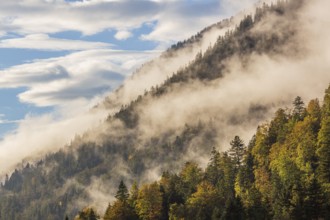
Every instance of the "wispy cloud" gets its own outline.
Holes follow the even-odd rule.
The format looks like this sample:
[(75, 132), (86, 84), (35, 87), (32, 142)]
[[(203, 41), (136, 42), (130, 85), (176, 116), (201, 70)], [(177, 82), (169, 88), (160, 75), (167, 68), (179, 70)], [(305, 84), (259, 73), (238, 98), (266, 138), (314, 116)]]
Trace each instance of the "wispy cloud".
[(83, 50), (98, 49), (102, 49), (109, 48), (113, 45), (107, 43), (95, 42), (90, 42), (78, 40), (72, 40), (52, 38), (45, 34), (32, 34), (24, 37), (0, 40), (0, 48), (10, 48), (33, 49), (37, 50), (60, 51)]
[[(26, 157), (44, 152), (54, 151), (62, 147), (72, 139), (75, 134), (79, 134), (96, 125), (109, 114), (109, 110), (90, 114), (84, 112), (101, 100), (105, 93), (121, 84), (124, 78), (132, 73), (136, 68), (146, 61), (158, 55), (158, 51), (115, 51), (108, 48), (112, 45), (98, 42), (87, 42), (83, 41), (58, 39), (51, 37), (53, 33), (59, 33), (65, 31), (76, 31), (86, 35), (93, 35), (100, 32), (110, 30), (118, 40), (128, 39), (134, 33), (134, 37), (155, 42), (166, 47), (173, 42), (187, 38), (203, 28), (220, 20), (225, 16), (236, 13), (239, 7), (226, 11), (223, 1), (217, 0), (200, 1), (162, 0), (147, 0), (143, 1), (129, 0), (87, 0), (72, 2), (61, 0), (22, 0), (18, 1), (1, 1), (0, 14), (0, 32), (2, 48), (21, 48), (41, 50), (83, 50), (64, 56), (55, 58), (35, 60), (28, 63), (11, 67), (0, 71), (0, 88), (27, 88), (19, 96), (21, 102), (32, 103), (38, 106), (56, 106), (55, 111), (49, 114), (33, 116), (28, 115), (19, 123), (16, 131), (4, 137), (0, 144), (0, 172), (4, 171)], [(129, 101), (135, 95), (139, 94), (153, 85), (160, 83), (174, 72), (181, 66), (192, 60), (196, 53), (216, 39), (216, 34), (211, 36), (199, 47), (187, 52), (179, 59), (175, 56), (167, 62), (155, 62), (143, 77), (137, 76), (132, 80), (127, 81), (122, 91), (124, 95), (122, 100)], [(140, 36), (134, 31), (150, 23), (154, 24), (150, 32)], [(9, 39), (10, 34), (21, 37)], [(12, 157), (11, 161), (7, 161), (6, 157)], [(241, 0), (232, 0), (239, 3)]]
[(6, 117), (6, 115), (4, 114), (0, 114), (0, 124), (9, 124), (18, 123), (21, 121), (19, 120), (9, 120), (5, 119)]
[(11, 88), (26, 87), (28, 90), (18, 95), (22, 102), (32, 103), (38, 106), (46, 106), (67, 105), (78, 100), (91, 100), (95, 97), (102, 95), (117, 87), (123, 80), (127, 76), (138, 66), (149, 59), (157, 55), (157, 52), (147, 51), (125, 51), (103, 50), (90, 50), (73, 53), (62, 57), (39, 60), (36, 60), (31, 63), (19, 65), (0, 71), (1, 76), (0, 81), (0, 88)]
[[(210, 24), (218, 21), (225, 16), (236, 13), (248, 4), (255, 2), (257, 0), (247, 0), (242, 4), (236, 4), (242, 2), (237, 0), (229, 1), (225, 0), (197, 1), (156, 1), (152, 0), (140, 1), (127, 0), (123, 1), (88, 0), (72, 2), (60, 1), (28, 0), (30, 1), (9, 1), (1, 2), (0, 15), (2, 35), (6, 33), (17, 33), (23, 35), (46, 33), (54, 33), (71, 30), (80, 32), (86, 35), (91, 35), (109, 29), (117, 31), (116, 36), (120, 39), (127, 38), (132, 30), (140, 28), (144, 24), (152, 22), (158, 23), (150, 33), (146, 34), (142, 38), (149, 40), (173, 42), (190, 36), (202, 28)], [(123, 29), (128, 32), (122, 32)]]

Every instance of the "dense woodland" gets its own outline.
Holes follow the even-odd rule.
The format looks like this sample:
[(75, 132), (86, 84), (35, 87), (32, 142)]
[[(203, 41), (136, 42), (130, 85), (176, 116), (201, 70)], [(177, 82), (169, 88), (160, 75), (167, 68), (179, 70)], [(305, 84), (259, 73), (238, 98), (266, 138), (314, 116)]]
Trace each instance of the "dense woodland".
[[(124, 183), (120, 182), (115, 201), (110, 203), (103, 217), (106, 220), (129, 219), (141, 219), (145, 220), (160, 219), (196, 219), (200, 220), (219, 219), (330, 219), (330, 99), (330, 85), (325, 94), (322, 107), (317, 99), (311, 100), (306, 107), (301, 98), (297, 97), (293, 102), (292, 110), (278, 109), (270, 122), (259, 126), (255, 135), (246, 146), (237, 135), (230, 143), (230, 149), (225, 152), (220, 152), (215, 149), (212, 150), (209, 163), (205, 169), (200, 168), (198, 164), (191, 162), (186, 162), (179, 173), (164, 172), (160, 180), (140, 187), (134, 183), (129, 191)], [(97, 219), (97, 215), (92, 208), (86, 208), (77, 215), (76, 220)]]
[[(147, 99), (154, 99), (171, 92), (177, 83), (183, 87), (193, 81), (198, 81), (206, 84), (216, 79), (220, 79), (226, 71), (226, 60), (236, 55), (244, 64), (252, 53), (266, 54), (270, 56), (287, 52), (283, 49), (293, 39), (297, 27), (289, 22), (282, 25), (282, 32), (256, 33), (249, 31), (269, 14), (279, 18), (286, 16), (293, 20), (303, 0), (291, 0), (269, 5), (265, 4), (256, 10), (256, 14), (246, 16), (235, 29), (220, 37), (214, 46), (210, 47), (204, 54), (200, 53), (192, 63), (176, 72), (162, 84), (151, 89), (113, 115), (109, 115), (105, 123), (111, 124), (119, 119), (124, 125), (124, 131), (114, 136), (112, 131), (102, 135), (102, 141), (95, 142), (87, 141), (84, 136), (75, 138), (68, 146), (57, 152), (46, 155), (43, 159), (36, 161), (24, 162), (5, 178), (0, 188), (0, 219), (9, 220), (34, 219), (38, 220), (89, 219), (134, 219), (306, 219), (329, 218), (330, 168), (330, 89), (327, 89), (322, 107), (317, 100), (312, 100), (306, 107), (300, 97), (295, 98), (292, 111), (279, 109), (270, 123), (259, 126), (253, 139), (246, 146), (236, 134), (227, 134), (234, 136), (228, 152), (219, 152), (221, 146), (217, 146), (215, 121), (194, 121), (186, 122), (179, 131), (171, 131), (142, 141), (135, 129), (140, 123), (137, 109)], [(105, 213), (100, 213), (99, 207), (89, 208), (92, 194), (86, 189), (96, 181), (102, 181), (104, 193), (116, 195), (116, 200), (111, 202)], [(163, 173), (159, 181), (139, 185), (146, 170), (150, 170), (161, 164)], [(201, 155), (211, 155), (209, 165), (203, 170), (197, 162), (182, 160), (190, 152), (197, 152)], [(187, 41), (174, 46), (163, 55), (168, 56), (183, 47), (188, 47), (200, 38), (204, 32), (210, 29), (206, 29)], [(118, 191), (110, 191), (118, 186)], [(125, 184), (131, 186), (129, 191)], [(118, 169), (119, 164), (124, 167)]]

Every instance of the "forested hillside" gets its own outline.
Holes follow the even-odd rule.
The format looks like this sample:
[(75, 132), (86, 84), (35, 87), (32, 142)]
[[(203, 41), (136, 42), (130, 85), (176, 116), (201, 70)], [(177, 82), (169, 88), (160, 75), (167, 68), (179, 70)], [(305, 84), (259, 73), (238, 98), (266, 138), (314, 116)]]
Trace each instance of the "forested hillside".
[[(283, 69), (275, 74), (273, 68), (261, 68), (256, 60), (278, 67), (278, 60), (293, 61), (300, 67), (307, 48), (296, 41), (301, 35), (299, 23), (304, 0), (292, 0), (260, 5), (253, 15), (246, 15), (242, 21), (223, 35), (219, 35), (218, 40), (205, 51), (198, 53), (194, 61), (178, 69), (160, 84), (145, 89), (142, 93), (134, 94), (137, 98), (114, 112), (113, 107), (128, 100), (118, 102), (112, 97), (106, 99), (104, 103), (109, 109), (109, 114), (99, 126), (74, 139), (60, 151), (41, 156), (37, 161), (24, 161), (11, 173), (6, 176), (0, 188), (0, 219), (11, 220), (31, 219), (52, 220), (72, 219), (78, 214), (78, 219), (96, 219), (98, 212), (102, 217), (106, 208), (105, 219), (236, 219), (240, 218), (257, 219), (311, 219), (319, 217), (328, 218), (329, 200), (329, 135), (327, 126), (330, 109), (330, 88), (327, 92), (321, 108), (317, 100), (312, 100), (306, 107), (300, 98), (295, 99), (292, 111), (283, 108), (278, 110), (271, 122), (259, 126), (254, 137), (246, 147), (242, 140), (251, 137), (258, 124), (270, 118), (278, 107), (287, 105), (297, 95), (292, 91), (299, 83), (274, 90), (278, 85), (299, 80), (290, 74), (295, 68), (286, 65), (290, 71)], [(210, 28), (182, 43), (178, 43), (161, 56), (170, 57), (188, 47), (193, 47)], [(119, 100), (126, 91), (119, 88), (114, 96)], [(227, 27), (231, 22), (227, 20), (217, 25)], [(284, 81), (273, 82), (282, 76)], [(265, 80), (252, 83), (249, 79), (260, 80)], [(304, 95), (313, 93), (309, 89)], [(317, 89), (311, 83), (309, 88)], [(125, 183), (131, 190), (129, 194)], [(128, 215), (122, 218), (117, 215)], [(291, 81), (285, 79), (286, 74)]]
[[(324, 96), (323, 106), (320, 106), (318, 99), (313, 99), (306, 106), (299, 96), (293, 101), (293, 109), (278, 109), (270, 122), (258, 126), (256, 133), (247, 145), (236, 135), (231, 142), (229, 150), (221, 153), (214, 147), (208, 164), (204, 170), (196, 163), (191, 161), (181, 165), (182, 169), (177, 174), (166, 170), (158, 181), (138, 187), (135, 182), (129, 191), (122, 180), (119, 185), (115, 201), (110, 203), (104, 215), (104, 220), (129, 219), (213, 219), (330, 219), (330, 213), (330, 141), (329, 136), (330, 120), (330, 85)], [(95, 219), (98, 215), (93, 208), (86, 208), (77, 215), (76, 220)]]

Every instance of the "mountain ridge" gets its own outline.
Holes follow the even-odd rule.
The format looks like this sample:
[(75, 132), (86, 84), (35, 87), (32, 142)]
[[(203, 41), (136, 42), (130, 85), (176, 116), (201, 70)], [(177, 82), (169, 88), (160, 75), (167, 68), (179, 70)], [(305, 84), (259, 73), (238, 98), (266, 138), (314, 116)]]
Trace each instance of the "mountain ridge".
[[(212, 47), (203, 53), (198, 53), (194, 62), (178, 71), (158, 86), (146, 91), (131, 102), (124, 106), (117, 112), (110, 109), (114, 106), (119, 107), (117, 103), (106, 101), (110, 107), (108, 120), (98, 128), (101, 132), (91, 130), (80, 137), (76, 137), (68, 147), (46, 157), (35, 164), (25, 164), (23, 169), (14, 171), (12, 175), (7, 177), (0, 191), (0, 219), (28, 219), (32, 216), (37, 219), (64, 219), (66, 214), (72, 216), (80, 211), (84, 205), (94, 204), (105, 209), (109, 200), (113, 200), (118, 183), (123, 177), (130, 185), (135, 179), (142, 183), (157, 180), (164, 170), (178, 170), (183, 161), (193, 160), (205, 167), (208, 162), (209, 154), (214, 146), (227, 146), (232, 136), (242, 133), (250, 138), (259, 122), (269, 118), (277, 107), (287, 105), (289, 96), (272, 100), (273, 96), (264, 100), (258, 90), (251, 94), (251, 98), (235, 99), (241, 95), (236, 83), (242, 80), (249, 86), (251, 73), (242, 70), (255, 70), (251, 65), (258, 58), (263, 58), (266, 63), (275, 62), (290, 49), (296, 48), (285, 57), (294, 60), (300, 59), (290, 55), (302, 53), (301, 47), (294, 44), (296, 35), (293, 20), (280, 25), (279, 29), (274, 28), (273, 33), (264, 33), (259, 29), (263, 20), (277, 22), (282, 21), (298, 9), (290, 3), (297, 2), (302, 5), (302, 1), (293, 0), (289, 2), (280, 1), (275, 5), (269, 6), (265, 4), (254, 17), (247, 15), (234, 32), (229, 32)], [(231, 82), (232, 77), (238, 77), (236, 81)], [(122, 104), (131, 98), (124, 99)], [(258, 74), (256, 78), (263, 76)]]

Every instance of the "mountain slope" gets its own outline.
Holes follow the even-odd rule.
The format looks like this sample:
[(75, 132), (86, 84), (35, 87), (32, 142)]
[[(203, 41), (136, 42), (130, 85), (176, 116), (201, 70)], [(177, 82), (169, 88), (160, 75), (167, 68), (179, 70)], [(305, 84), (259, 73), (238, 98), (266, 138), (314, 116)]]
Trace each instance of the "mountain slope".
[[(161, 65), (163, 58), (142, 68), (148, 73), (137, 74), (120, 89), (105, 101), (104, 105), (109, 108), (109, 117), (96, 130), (87, 131), (82, 137), (77, 137), (61, 151), (50, 154), (40, 161), (24, 165), (6, 178), (4, 185), (0, 191), (0, 219), (63, 219), (67, 213), (71, 218), (86, 205), (95, 205), (101, 209), (105, 209), (109, 201), (113, 199), (118, 183), (122, 178), (130, 185), (134, 180), (145, 182), (156, 180), (164, 170), (178, 171), (183, 161), (193, 160), (205, 167), (213, 146), (226, 151), (229, 142), (236, 134), (246, 140), (250, 138), (261, 121), (271, 117), (275, 109), (291, 102), (296, 95), (303, 95), (307, 98), (318, 97), (330, 79), (326, 72), (327, 64), (320, 65), (311, 77), (311, 71), (325, 57), (319, 50), (315, 51), (322, 59), (314, 63), (314, 51), (309, 53), (310, 39), (306, 39), (312, 31), (306, 33), (305, 19), (301, 14), (307, 9), (302, 0), (293, 0), (288, 2), (281, 1), (272, 5), (264, 5), (257, 9), (255, 16), (246, 16), (234, 29), (219, 37), (215, 44), (196, 56), (194, 60), (179, 69), (181, 60), (190, 60), (192, 55), (182, 51), (187, 57), (180, 59), (181, 55), (173, 55), (170, 62)], [(165, 71), (159, 77), (144, 84), (144, 80), (152, 78), (152, 71)], [(171, 56), (171, 49), (163, 56)], [(305, 45), (300, 45), (301, 39), (305, 40)]]
[[(326, 219), (330, 218), (329, 207), (329, 165), (330, 155), (329, 136), (326, 132), (330, 124), (328, 120), (330, 107), (330, 87), (327, 88), (322, 107), (317, 99), (310, 100), (306, 108), (304, 103), (299, 96), (294, 100), (292, 110), (278, 109), (270, 122), (260, 125), (252, 139), (247, 146), (237, 135), (230, 143), (230, 149), (225, 152), (219, 152), (215, 149), (212, 150), (209, 162), (204, 171), (197, 163), (189, 162), (181, 165), (182, 169), (177, 173), (166, 171), (157, 182), (144, 184), (139, 188), (135, 185), (128, 191), (123, 182), (120, 183), (116, 196), (116, 200), (110, 204), (104, 214), (104, 219), (225, 219)], [(75, 219), (80, 220), (87, 210), (94, 210), (90, 207), (78, 213)]]

